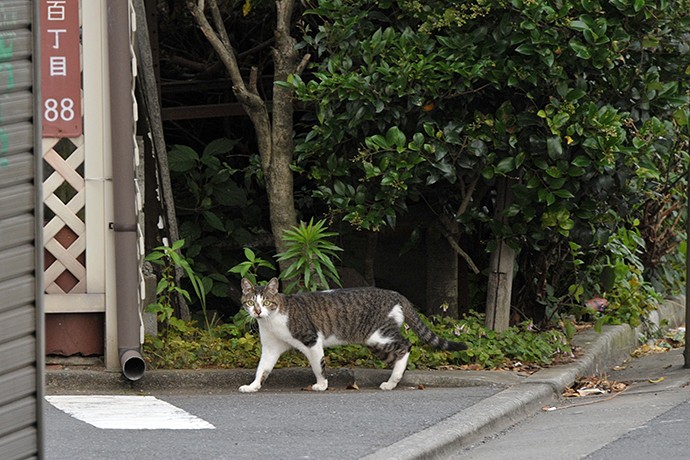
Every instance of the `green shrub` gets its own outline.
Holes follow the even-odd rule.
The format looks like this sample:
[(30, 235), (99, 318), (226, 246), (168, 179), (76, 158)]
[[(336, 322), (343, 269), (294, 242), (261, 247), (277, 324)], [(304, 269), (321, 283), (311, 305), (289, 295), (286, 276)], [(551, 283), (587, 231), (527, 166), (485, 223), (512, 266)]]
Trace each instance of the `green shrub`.
[(337, 253), (343, 250), (328, 240), (338, 234), (327, 230), (324, 219), (314, 223), (313, 218), (307, 223), (301, 222), (298, 226), (286, 231), (284, 237), (287, 249), (282, 253), (276, 255), (276, 261), (289, 261), (290, 263), (286, 271), (280, 274), (281, 279), (288, 281), (285, 292), (289, 294), (298, 290), (315, 291), (321, 289), (329, 289), (330, 283), (340, 286), (339, 275), (333, 261), (338, 258)]
[[(565, 0), (557, 2), (543, 0), (427, 1), (322, 0), (315, 3), (306, 18), (304, 45), (314, 51), (312, 79), (293, 77), (287, 83), (316, 112), (305, 117), (306, 133), (296, 142), (297, 163), (314, 185), (314, 196), (328, 205), (334, 219), (340, 218), (359, 228), (377, 230), (394, 224), (410, 203), (421, 203), (459, 225), (459, 231), (470, 244), (491, 251), (502, 237), (518, 252), (515, 306), (528, 317), (541, 316), (534, 307), (558, 298), (576, 310), (584, 304), (573, 300), (572, 285), (599, 296), (597, 270), (576, 270), (569, 249), (572, 242), (585, 250), (584, 263), (598, 267), (610, 264), (617, 272), (619, 287), (606, 290), (620, 306), (615, 315), (635, 321), (636, 314), (614, 290), (626, 291), (625, 280), (636, 278), (644, 289), (653, 278), (676, 290), (683, 278), (682, 270), (664, 269), (663, 256), (672, 261), (684, 231), (682, 214), (689, 133), (690, 5), (686, 0)], [(646, 263), (641, 274), (634, 265), (621, 265), (608, 239), (619, 239), (637, 218), (646, 247), (629, 240), (623, 243)], [(506, 178), (514, 201), (505, 211), (496, 213), (496, 188)]]
[(147, 311), (155, 313), (159, 322), (167, 326), (182, 330), (185, 326), (180, 320), (173, 316), (175, 301), (174, 296), (179, 294), (188, 301), (192, 300), (187, 290), (178, 285), (175, 274), (176, 267), (181, 268), (192, 286), (197, 299), (200, 303), (207, 328), (209, 328), (209, 321), (206, 308), (206, 295), (207, 289), (204, 285), (203, 281), (192, 268), (189, 261), (181, 253), (184, 244), (184, 240), (178, 240), (173, 243), (171, 247), (165, 246), (156, 247), (150, 254), (146, 256), (145, 260), (160, 267), (156, 293), (157, 298), (155, 303), (147, 306)]
[[(563, 333), (556, 331), (535, 332), (529, 323), (515, 326), (500, 334), (484, 328), (482, 315), (473, 313), (459, 321), (443, 317), (436, 317), (425, 321), (439, 335), (449, 339), (465, 341), (469, 347), (468, 351), (446, 352), (434, 350), (420, 343), (418, 337), (409, 331), (404, 332), (413, 345), (409, 369), (436, 369), (471, 364), (476, 368), (497, 368), (510, 362), (519, 361), (524, 364), (549, 365), (556, 356), (571, 355), (571, 350)], [(208, 367), (231, 368), (255, 368), (260, 357), (260, 343), (255, 324), (244, 312), (239, 312), (230, 323), (215, 325), (211, 331), (197, 327), (193, 322), (180, 329), (171, 330), (164, 338), (147, 337), (145, 345), (145, 355), (151, 368), (203, 368)], [(367, 348), (359, 345), (349, 345), (329, 349), (326, 353), (329, 367), (359, 367), (382, 368), (386, 365), (372, 356)], [(276, 367), (309, 366), (306, 358), (298, 351), (291, 351), (282, 357)]]

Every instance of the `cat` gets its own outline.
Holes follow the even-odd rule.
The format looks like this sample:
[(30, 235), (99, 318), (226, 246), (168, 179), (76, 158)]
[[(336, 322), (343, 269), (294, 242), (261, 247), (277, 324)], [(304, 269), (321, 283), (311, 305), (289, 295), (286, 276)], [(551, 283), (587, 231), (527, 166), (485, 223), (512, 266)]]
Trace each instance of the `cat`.
[(256, 286), (244, 277), (241, 281), (242, 304), (247, 313), (258, 322), (262, 350), (254, 381), (238, 388), (242, 392), (255, 392), (259, 390), (282, 354), (293, 347), (307, 356), (317, 382), (310, 387), (315, 391), (325, 391), (328, 387), (328, 381), (325, 376), (324, 348), (352, 343), (366, 344), (377, 357), (392, 365), (392, 372), (389, 379), (380, 385), (381, 390), (392, 390), (398, 385), (407, 366), (411, 345), (401, 334), (401, 327), (405, 321), (423, 341), (440, 350), (463, 350), (467, 348), (464, 343), (445, 340), (437, 336), (423, 323), (410, 302), (398, 292), (371, 287), (339, 289), (286, 295), (279, 293), (279, 281), (275, 277), (264, 286)]

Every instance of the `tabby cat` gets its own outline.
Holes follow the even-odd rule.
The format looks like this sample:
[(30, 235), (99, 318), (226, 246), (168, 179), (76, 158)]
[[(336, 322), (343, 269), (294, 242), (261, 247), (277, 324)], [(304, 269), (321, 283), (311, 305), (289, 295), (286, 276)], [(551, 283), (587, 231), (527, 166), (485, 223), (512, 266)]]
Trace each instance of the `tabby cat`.
[(329, 386), (325, 374), (324, 347), (355, 343), (367, 345), (377, 357), (389, 363), (393, 369), (389, 379), (379, 386), (384, 390), (392, 390), (397, 386), (407, 366), (411, 345), (400, 333), (404, 320), (420, 338), (431, 346), (443, 350), (462, 350), (467, 348), (464, 343), (448, 341), (437, 336), (423, 323), (408, 300), (397, 292), (370, 287), (342, 289), (286, 295), (280, 293), (278, 279), (274, 278), (266, 286), (254, 286), (247, 278), (241, 281), (243, 308), (258, 322), (262, 347), (261, 356), (254, 381), (239, 388), (240, 392), (255, 392), (259, 390), (281, 355), (292, 347), (301, 351), (308, 359), (316, 378), (311, 390), (324, 391)]

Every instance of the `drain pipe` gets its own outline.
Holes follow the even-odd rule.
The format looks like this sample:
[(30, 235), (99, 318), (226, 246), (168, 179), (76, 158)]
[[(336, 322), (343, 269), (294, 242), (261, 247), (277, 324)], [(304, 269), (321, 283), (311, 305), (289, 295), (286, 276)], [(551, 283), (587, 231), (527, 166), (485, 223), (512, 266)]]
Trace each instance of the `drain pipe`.
[(114, 204), (112, 229), (114, 233), (116, 277), (117, 319), (117, 331), (118, 349), (123, 375), (132, 382), (138, 380), (144, 375), (146, 367), (140, 351), (140, 333), (141, 323), (139, 307), (139, 293), (137, 239), (137, 223), (135, 203), (134, 160), (135, 145), (134, 132), (132, 56), (130, 50), (130, 23), (129, 0), (108, 0), (107, 5), (108, 39), (112, 164), (112, 180)]

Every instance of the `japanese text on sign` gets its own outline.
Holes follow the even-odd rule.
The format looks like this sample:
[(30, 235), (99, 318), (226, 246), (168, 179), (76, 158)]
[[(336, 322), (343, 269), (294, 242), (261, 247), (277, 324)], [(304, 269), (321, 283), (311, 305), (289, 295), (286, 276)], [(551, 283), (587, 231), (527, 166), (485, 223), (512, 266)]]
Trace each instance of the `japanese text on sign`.
[(79, 137), (82, 133), (80, 44), (79, 13), (79, 0), (40, 0), (40, 23), (41, 61), (42, 119), (43, 137)]

